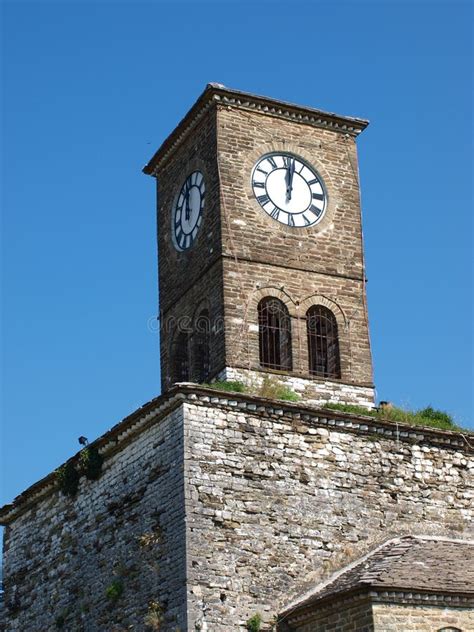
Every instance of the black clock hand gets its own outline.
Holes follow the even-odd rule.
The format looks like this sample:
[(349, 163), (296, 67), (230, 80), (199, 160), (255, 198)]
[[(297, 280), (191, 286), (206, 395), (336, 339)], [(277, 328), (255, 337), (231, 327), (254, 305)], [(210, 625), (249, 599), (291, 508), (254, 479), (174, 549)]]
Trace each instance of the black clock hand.
[(292, 185), (294, 172), (295, 170), (295, 164), (294, 159), (290, 159), (287, 172), (287, 201), (291, 200)]
[(191, 213), (190, 204), (190, 190), (188, 185), (186, 182), (186, 187), (185, 202), (186, 206), (185, 213), (185, 217), (186, 221), (189, 221)]

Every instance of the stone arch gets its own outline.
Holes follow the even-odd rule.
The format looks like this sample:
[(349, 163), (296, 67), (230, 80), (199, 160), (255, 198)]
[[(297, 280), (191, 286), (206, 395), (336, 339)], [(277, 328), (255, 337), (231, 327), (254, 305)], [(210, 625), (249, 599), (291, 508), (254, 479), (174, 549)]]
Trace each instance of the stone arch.
[(293, 298), (289, 291), (284, 288), (284, 286), (279, 286), (272, 284), (256, 286), (248, 300), (249, 304), (249, 310), (256, 313), (257, 307), (262, 298), (269, 296), (280, 299), (284, 303), (288, 310), (290, 317), (297, 318), (299, 314), (298, 311), (298, 301)]
[(339, 362), (339, 377), (330, 379), (349, 379), (352, 371), (351, 346), (349, 320), (345, 312), (339, 303), (333, 298), (327, 295), (320, 293), (314, 293), (304, 298), (299, 304), (299, 311), (302, 321), (304, 321), (305, 337), (306, 342), (302, 343), (301, 355), (305, 373), (309, 372), (310, 358), (310, 352), (308, 346), (307, 332), (306, 330), (307, 322), (306, 317), (308, 310), (314, 306), (321, 305), (330, 311), (334, 316), (336, 321), (337, 327)]
[(259, 350), (259, 362), (261, 367), (282, 371), (292, 371), (293, 367), (292, 333), (291, 318), (286, 305), (281, 299), (270, 295), (267, 295), (260, 300), (257, 307), (258, 322)]
[(342, 326), (346, 329), (349, 321), (344, 311), (338, 302), (329, 296), (320, 293), (316, 293), (306, 297), (299, 302), (300, 313), (305, 314), (310, 307), (314, 305), (322, 305), (330, 310), (335, 315), (339, 328)]

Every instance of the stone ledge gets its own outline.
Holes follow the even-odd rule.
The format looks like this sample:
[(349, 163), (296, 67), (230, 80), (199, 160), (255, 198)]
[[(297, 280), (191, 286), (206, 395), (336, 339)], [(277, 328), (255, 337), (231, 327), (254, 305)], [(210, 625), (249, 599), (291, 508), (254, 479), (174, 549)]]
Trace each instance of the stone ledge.
[[(229, 410), (249, 411), (248, 414), (265, 416), (280, 422), (286, 420), (296, 425), (302, 422), (307, 425), (342, 431), (396, 441), (398, 443), (426, 443), (436, 447), (452, 449), (468, 453), (474, 452), (463, 433), (419, 426), (413, 426), (374, 419), (368, 416), (362, 416), (280, 400), (273, 400), (245, 393), (227, 392), (191, 383), (182, 383), (176, 385), (164, 394), (148, 402), (125, 418), (89, 445), (97, 448), (103, 456), (108, 456), (119, 451), (149, 426), (159, 422), (185, 401), (200, 406), (215, 406)], [(7, 525), (19, 514), (25, 511), (40, 499), (53, 493), (57, 488), (54, 471), (28, 488), (10, 503), (0, 508), (0, 525)], [(79, 457), (80, 451), (65, 462), (75, 462)]]
[(346, 591), (342, 591), (302, 607), (296, 606), (292, 609), (282, 612), (279, 619), (279, 625), (286, 621), (293, 626), (302, 624), (322, 618), (335, 609), (345, 608), (364, 603), (368, 605), (377, 604), (422, 606), (448, 608), (474, 608), (474, 596), (471, 592), (461, 593), (447, 593), (424, 591), (409, 591), (399, 588), (386, 588), (379, 590), (375, 587), (367, 586)]
[(144, 174), (155, 176), (157, 168), (174, 152), (176, 148), (187, 136), (211, 106), (216, 105), (223, 107), (234, 107), (268, 116), (286, 119), (294, 122), (322, 128), (356, 136), (366, 128), (369, 122), (364, 119), (340, 115), (267, 97), (228, 88), (220, 84), (209, 83), (203, 92), (174, 130), (164, 141), (147, 164), (143, 169)]

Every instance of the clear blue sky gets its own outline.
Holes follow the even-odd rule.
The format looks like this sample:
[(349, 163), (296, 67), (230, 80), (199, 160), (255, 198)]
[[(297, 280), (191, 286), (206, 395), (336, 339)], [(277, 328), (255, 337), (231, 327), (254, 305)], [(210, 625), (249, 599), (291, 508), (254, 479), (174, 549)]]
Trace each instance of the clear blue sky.
[(416, 408), (430, 404), (453, 413), (460, 423), (473, 425), (472, 381), (472, 106), (471, 3), (450, 2), (205, 2), (3, 3), (3, 300), (3, 502), (9, 500), (78, 450), (77, 436), (97, 437), (137, 407), (159, 393), (158, 336), (148, 326), (157, 312), (157, 291), (154, 181), (141, 173), (141, 168), (210, 81), (344, 114), (369, 118), (372, 123), (359, 139), (370, 317), (378, 398)]

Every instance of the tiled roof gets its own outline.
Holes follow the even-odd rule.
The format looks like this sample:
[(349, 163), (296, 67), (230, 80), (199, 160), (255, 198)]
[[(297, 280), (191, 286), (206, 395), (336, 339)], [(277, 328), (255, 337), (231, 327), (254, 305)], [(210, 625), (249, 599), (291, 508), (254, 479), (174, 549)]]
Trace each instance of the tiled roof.
[(474, 594), (474, 541), (458, 540), (419, 536), (407, 536), (388, 541), (360, 560), (336, 573), (326, 582), (318, 586), (309, 594), (287, 609), (292, 611), (312, 605), (324, 599), (359, 589), (371, 589), (382, 590), (397, 589), (405, 591), (438, 593), (439, 594)]

